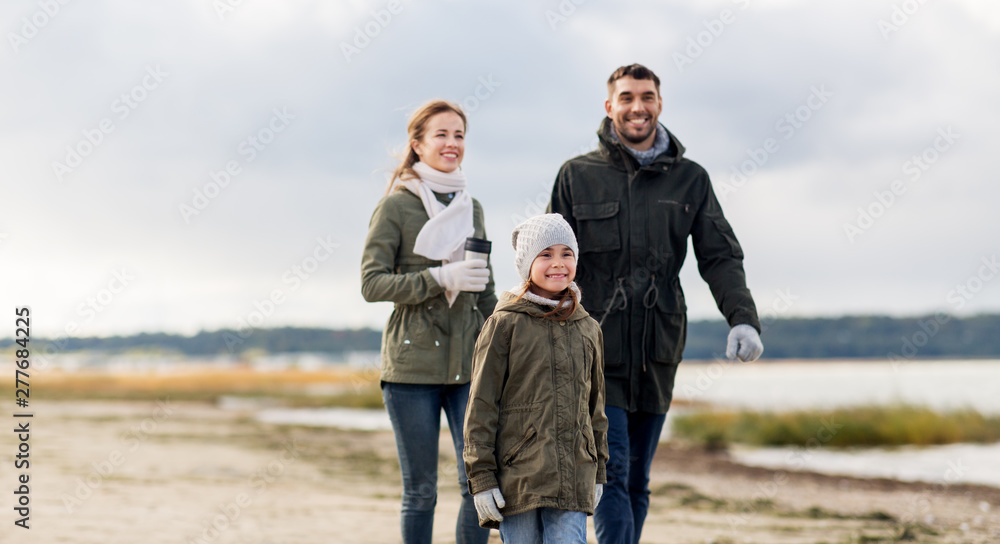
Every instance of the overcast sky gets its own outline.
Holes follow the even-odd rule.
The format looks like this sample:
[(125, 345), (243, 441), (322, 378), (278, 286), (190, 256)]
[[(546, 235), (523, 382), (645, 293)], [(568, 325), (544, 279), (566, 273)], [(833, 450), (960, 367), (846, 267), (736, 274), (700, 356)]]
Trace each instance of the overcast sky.
[[(1000, 7), (980, 0), (802, 2), (757, 0), (684, 2), (547, 0), (539, 2), (219, 0), (152, 2), (41, 0), (0, 4), (0, 120), (0, 313), (0, 338), (13, 335), (13, 307), (31, 305), (33, 336), (128, 334), (141, 331), (193, 332), (252, 324), (264, 326), (382, 327), (391, 303), (365, 303), (360, 294), (360, 257), (369, 219), (405, 141), (407, 116), (422, 102), (439, 97), (464, 103), (470, 117), (464, 168), (472, 194), (484, 204), (499, 288), (516, 283), (509, 233), (520, 217), (541, 212), (560, 164), (595, 145), (609, 73), (622, 64), (643, 62), (661, 76), (664, 108), (660, 119), (708, 171), (744, 250), (748, 283), (764, 315), (807, 316), (1000, 312), (1000, 278), (992, 282), (1000, 237), (1000, 197), (995, 164), (1000, 142)], [(691, 318), (720, 317), (690, 254), (682, 276)]]

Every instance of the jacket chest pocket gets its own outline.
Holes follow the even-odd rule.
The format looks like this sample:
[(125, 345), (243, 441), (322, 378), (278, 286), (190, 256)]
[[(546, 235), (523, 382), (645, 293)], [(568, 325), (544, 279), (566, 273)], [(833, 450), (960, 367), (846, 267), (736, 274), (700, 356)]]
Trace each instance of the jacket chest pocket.
[(668, 244), (664, 249), (670, 253), (685, 254), (687, 246), (687, 239), (691, 232), (695, 214), (691, 204), (669, 198), (651, 198), (650, 217), (653, 225), (658, 225), (654, 230), (663, 233), (659, 244)]
[(573, 205), (573, 215), (577, 223), (580, 253), (615, 251), (621, 249), (621, 240), (618, 216), (619, 212), (619, 202), (613, 201), (602, 203), (580, 204)]

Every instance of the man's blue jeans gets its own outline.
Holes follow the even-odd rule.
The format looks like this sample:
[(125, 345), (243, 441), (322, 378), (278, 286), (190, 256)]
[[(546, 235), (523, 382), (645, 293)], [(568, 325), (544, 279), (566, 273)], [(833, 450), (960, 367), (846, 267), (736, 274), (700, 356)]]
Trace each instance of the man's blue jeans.
[(435, 385), (387, 383), (383, 384), (382, 396), (394, 430), (403, 482), (401, 525), (404, 544), (429, 544), (432, 540), (434, 511), (437, 497), (437, 478), (441, 409), (446, 414), (457, 458), (458, 481), (462, 499), (456, 529), (456, 543), (461, 544), (486, 544), (490, 531), (480, 527), (473, 499), (469, 494), (462, 452), (464, 443), (463, 429), (470, 384), (458, 385)]
[(609, 425), (608, 435), (609, 459), (607, 466), (607, 483), (604, 487), (604, 494), (596, 510), (594, 520), (597, 539), (600, 544), (637, 544), (648, 509), (650, 492), (648, 488), (650, 467), (667, 415), (644, 412), (628, 412), (621, 408), (606, 406), (605, 411)]
[(587, 515), (583, 512), (564, 510), (553, 508), (538, 508), (519, 514), (504, 517), (500, 523), (499, 531), (503, 544), (587, 544), (586, 531), (586, 521)]

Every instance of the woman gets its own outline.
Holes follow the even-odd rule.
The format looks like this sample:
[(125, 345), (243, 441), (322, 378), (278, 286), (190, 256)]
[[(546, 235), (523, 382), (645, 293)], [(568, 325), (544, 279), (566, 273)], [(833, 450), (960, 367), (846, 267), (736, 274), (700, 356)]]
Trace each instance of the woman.
[(463, 460), (463, 427), (471, 377), (471, 362), (476, 336), (497, 302), (491, 270), (486, 260), (462, 260), (466, 237), (486, 238), (482, 206), (469, 195), (460, 165), (464, 155), (465, 115), (458, 106), (444, 101), (431, 101), (412, 114), (408, 127), (409, 151), (393, 176), (387, 194), (378, 204), (372, 216), (362, 262), (362, 293), (367, 302), (390, 301), (396, 303), (382, 337), (382, 393), (395, 433), (403, 484), (401, 525), (404, 543), (431, 543), (437, 488), (438, 444), (442, 408), (447, 418), (457, 458), (458, 477), (462, 499), (456, 531), (457, 543), (487, 542), (488, 530), (479, 527), (477, 511), (468, 490)]

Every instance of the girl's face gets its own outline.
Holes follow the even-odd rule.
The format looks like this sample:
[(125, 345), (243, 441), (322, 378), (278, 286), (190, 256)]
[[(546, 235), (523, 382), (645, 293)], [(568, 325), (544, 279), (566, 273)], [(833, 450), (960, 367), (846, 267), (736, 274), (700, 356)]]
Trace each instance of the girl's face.
[(411, 142), (412, 148), (420, 158), (420, 161), (437, 170), (448, 173), (455, 171), (461, 164), (464, 154), (464, 136), (465, 126), (460, 116), (452, 111), (447, 111), (435, 115), (428, 119), (425, 132), (422, 138)]
[(536, 294), (551, 299), (559, 299), (558, 294), (565, 290), (575, 278), (576, 266), (575, 256), (569, 246), (558, 244), (546, 248), (533, 260), (530, 270), (531, 290)]

